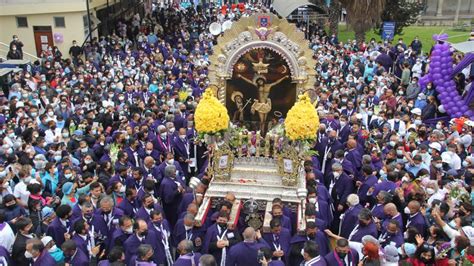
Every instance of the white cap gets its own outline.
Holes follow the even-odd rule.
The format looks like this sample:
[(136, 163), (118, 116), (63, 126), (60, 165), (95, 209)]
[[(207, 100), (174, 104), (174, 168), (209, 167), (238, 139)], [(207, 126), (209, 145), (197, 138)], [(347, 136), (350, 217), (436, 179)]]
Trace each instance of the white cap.
[(45, 237), (41, 238), (41, 242), (42, 242), (45, 247), (49, 242), (53, 240), (51, 236), (43, 236)]
[(430, 144), (429, 143), (429, 147), (438, 151), (441, 151), (441, 145), (439, 143), (435, 142)]
[(413, 109), (412, 109), (411, 113), (417, 115), (419, 115), (420, 117), (421, 113), (421, 109), (419, 108), (415, 108)]

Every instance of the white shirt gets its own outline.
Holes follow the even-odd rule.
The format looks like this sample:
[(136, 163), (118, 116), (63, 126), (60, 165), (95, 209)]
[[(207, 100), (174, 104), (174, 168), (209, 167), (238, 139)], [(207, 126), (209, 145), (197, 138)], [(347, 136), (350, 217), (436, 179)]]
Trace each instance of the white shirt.
[(30, 193), (27, 189), (27, 184), (26, 184), (22, 181), (19, 182), (19, 183), (15, 185), (13, 195), (17, 198), (18, 198), (25, 204), (27, 204)]
[(2, 246), (10, 252), (11, 252), (12, 247), (15, 240), (15, 236), (9, 224), (5, 222), (5, 227), (0, 232), (0, 245)]
[(45, 142), (48, 144), (54, 143), (57, 141), (54, 139), (58, 138), (60, 141), (62, 136), (61, 129), (57, 128), (53, 131), (50, 129), (46, 130), (45, 133)]

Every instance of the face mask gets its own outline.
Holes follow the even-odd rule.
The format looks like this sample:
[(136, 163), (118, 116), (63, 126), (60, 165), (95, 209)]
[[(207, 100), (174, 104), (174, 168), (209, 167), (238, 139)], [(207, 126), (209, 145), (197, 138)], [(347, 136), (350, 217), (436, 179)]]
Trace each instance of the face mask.
[(169, 131), (170, 133), (174, 133), (175, 132), (175, 128), (173, 127), (174, 128), (170, 128)]
[(72, 173), (67, 174), (63, 175), (66, 177), (64, 178), (70, 179), (72, 177)]
[(337, 252), (337, 256), (338, 255), (340, 259), (344, 259), (347, 254), (343, 252)]
[(167, 163), (171, 165), (172, 164), (174, 164), (174, 159), (169, 159), (171, 160), (167, 160)]
[(395, 147), (396, 143), (395, 141), (390, 141), (389, 144), (391, 147)]
[(48, 252), (53, 253), (58, 249), (56, 245), (53, 245), (48, 251)]
[(33, 258), (33, 256), (29, 251), (25, 251), (24, 256), (29, 259)]
[(308, 199), (309, 203), (314, 204), (316, 203), (316, 198), (310, 198)]
[(434, 165), (436, 166), (435, 167), (439, 169), (443, 168), (442, 167), (442, 163), (438, 163)]
[(410, 182), (410, 178), (409, 178), (405, 176), (402, 177), (402, 182)]
[(126, 189), (126, 187), (124, 186), (122, 186), (119, 191), (120, 193), (124, 193)]
[(220, 228), (225, 230), (227, 227), (227, 223), (218, 223), (218, 225)]
[(338, 178), (340, 175), (340, 173), (338, 172), (333, 172), (334, 178)]
[(55, 155), (54, 158), (55, 161), (58, 162), (62, 159), (62, 156), (60, 155)]
[(32, 178), (30, 177), (26, 177), (28, 178), (24, 178), (23, 181), (25, 184), (29, 184)]
[(63, 138), (68, 138), (69, 137), (69, 133), (65, 132), (67, 133), (62, 133)]
[(408, 215), (412, 214), (410, 213), (410, 209), (407, 207), (404, 208), (404, 213)]
[(159, 135), (163, 138), (166, 138), (167, 137), (167, 133), (165, 132), (163, 133), (162, 133)]
[(397, 150), (397, 154), (398, 156), (402, 156), (403, 155), (403, 151), (399, 150)]
[(143, 237), (147, 236), (148, 232), (148, 230), (143, 231), (145, 232), (141, 232), (138, 234), (142, 237)]
[(86, 153), (88, 151), (87, 147), (85, 148), (81, 148), (81, 152), (84, 153)]
[(342, 127), (343, 127), (348, 123), (345, 121), (340, 121), (341, 128)]
[(50, 117), (54, 115), (54, 112), (50, 111), (46, 114), (48, 114), (49, 117), (50, 115)]
[(185, 140), (186, 136), (187, 135), (180, 135), (179, 138), (183, 140)]

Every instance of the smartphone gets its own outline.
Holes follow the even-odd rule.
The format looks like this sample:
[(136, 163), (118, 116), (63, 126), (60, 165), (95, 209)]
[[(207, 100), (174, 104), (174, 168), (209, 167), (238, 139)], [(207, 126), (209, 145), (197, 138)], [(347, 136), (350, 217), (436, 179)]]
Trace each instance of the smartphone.
[(264, 258), (264, 252), (262, 250), (258, 250), (257, 255), (257, 262), (260, 263)]

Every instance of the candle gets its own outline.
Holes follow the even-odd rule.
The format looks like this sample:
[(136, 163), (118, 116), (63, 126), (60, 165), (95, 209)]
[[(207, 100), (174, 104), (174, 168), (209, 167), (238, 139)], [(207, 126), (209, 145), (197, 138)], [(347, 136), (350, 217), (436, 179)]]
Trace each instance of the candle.
[(249, 130), (248, 135), (248, 143), (247, 152), (247, 156), (250, 157), (251, 155), (252, 139), (252, 134)]
[(241, 132), (239, 132), (238, 139), (238, 157), (242, 157), (242, 143), (243, 133)]
[(274, 154), (274, 158), (276, 158), (278, 150), (279, 138), (279, 137), (276, 133), (274, 136), (274, 149), (273, 147), (274, 151), (273, 149)]
[(265, 157), (267, 157), (267, 159), (270, 155), (270, 145), (271, 135), (272, 134), (268, 133), (267, 134), (265, 137)]
[(257, 131), (256, 134), (256, 139), (255, 143), (256, 151), (256, 155), (254, 156), (259, 157), (260, 155), (260, 131)]

